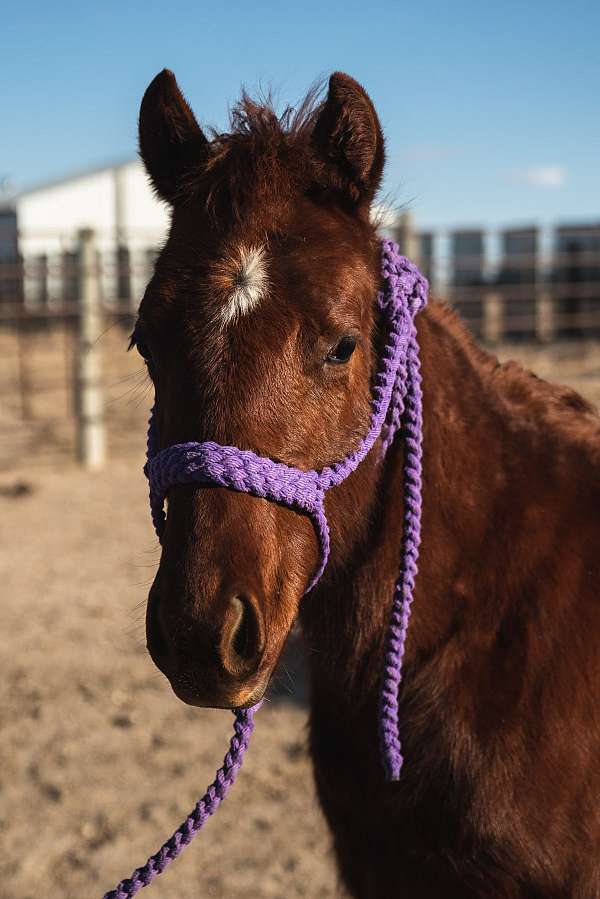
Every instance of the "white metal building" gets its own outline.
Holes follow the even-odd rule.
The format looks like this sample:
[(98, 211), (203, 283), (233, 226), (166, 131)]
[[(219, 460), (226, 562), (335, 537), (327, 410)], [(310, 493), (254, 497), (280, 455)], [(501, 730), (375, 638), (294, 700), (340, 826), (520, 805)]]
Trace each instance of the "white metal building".
[[(76, 252), (78, 230), (90, 228), (95, 232), (102, 261), (104, 301), (110, 305), (111, 299), (131, 297), (133, 303), (137, 302), (148, 276), (149, 262), (166, 233), (169, 209), (155, 198), (140, 160), (130, 160), (40, 184), (17, 195), (14, 200), (18, 233), (18, 251), (24, 263), (24, 301), (26, 306), (51, 305), (64, 295), (65, 269)], [(127, 291), (123, 290), (122, 273), (126, 267), (128, 275)]]

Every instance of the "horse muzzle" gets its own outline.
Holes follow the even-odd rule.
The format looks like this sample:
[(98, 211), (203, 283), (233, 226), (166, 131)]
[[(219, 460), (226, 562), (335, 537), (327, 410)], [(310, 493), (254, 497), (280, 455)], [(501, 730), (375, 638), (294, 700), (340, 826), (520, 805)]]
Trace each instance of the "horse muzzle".
[(190, 705), (223, 708), (243, 708), (256, 704), (265, 692), (273, 666), (267, 663), (265, 650), (266, 646), (264, 622), (258, 599), (248, 594), (237, 593), (222, 597), (211, 605), (210, 618), (179, 610), (175, 619), (169, 614), (167, 597), (160, 592), (159, 585), (155, 584), (149, 594), (146, 620), (147, 648), (154, 663), (165, 674), (178, 698)]

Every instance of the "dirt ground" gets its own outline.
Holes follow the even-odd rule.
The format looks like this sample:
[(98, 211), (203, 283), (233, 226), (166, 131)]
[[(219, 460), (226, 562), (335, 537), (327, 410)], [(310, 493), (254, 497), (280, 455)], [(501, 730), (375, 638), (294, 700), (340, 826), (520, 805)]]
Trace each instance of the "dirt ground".
[[(112, 463), (103, 474), (89, 475), (73, 468), (17, 470), (0, 474), (0, 569), (3, 617), (0, 639), (0, 836), (4, 866), (0, 884), (0, 899), (86, 899), (101, 896), (156, 850), (192, 808), (222, 760), (231, 731), (232, 717), (228, 712), (191, 709), (179, 702), (144, 650), (144, 602), (159, 554), (147, 510), (146, 487), (137, 459)], [(187, 850), (144, 895), (166, 899), (301, 897), (316, 899), (339, 896), (327, 831), (317, 806), (306, 748), (306, 710), (300, 676), (281, 671), (277, 696), (261, 710), (246, 762), (228, 799)]]
[[(141, 472), (149, 395), (139, 358), (125, 351), (126, 331), (113, 325), (102, 338), (110, 464), (102, 474), (88, 475), (73, 466), (74, 429), (69, 373), (72, 369), (72, 338), (60, 328), (29, 335), (20, 358), (13, 337), (0, 334), (0, 577), (3, 619), (0, 634), (0, 838), (4, 866), (0, 884), (0, 899), (98, 899), (156, 850), (192, 808), (222, 760), (231, 731), (231, 714), (190, 709), (179, 702), (144, 650), (145, 597), (159, 556), (148, 513), (145, 481)], [(224, 899), (274, 897), (321, 899), (339, 896), (330, 848), (330, 838), (317, 806), (307, 752), (305, 690), (294, 656), (279, 676), (278, 694), (261, 710), (246, 762), (228, 799), (184, 854), (144, 895), (158, 899)], [(598, 345), (502, 348), (501, 357), (515, 356), (543, 376), (571, 384), (594, 402), (600, 402), (600, 349)]]

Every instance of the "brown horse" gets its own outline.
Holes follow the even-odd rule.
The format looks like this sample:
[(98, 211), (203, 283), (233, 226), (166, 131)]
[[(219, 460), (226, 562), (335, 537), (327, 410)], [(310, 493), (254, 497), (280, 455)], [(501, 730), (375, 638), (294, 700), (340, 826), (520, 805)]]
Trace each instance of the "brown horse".
[[(294, 620), (298, 615), (309, 650), (312, 689), (310, 745), (320, 801), (331, 828), (342, 880), (354, 898), (595, 899), (600, 896), (600, 423), (586, 402), (569, 389), (548, 385), (513, 363), (502, 365), (475, 345), (456, 315), (434, 303), (417, 319), (424, 385), (424, 515), (421, 559), (401, 693), (401, 727), (406, 761), (399, 783), (385, 783), (377, 745), (377, 702), (385, 630), (400, 557), (403, 447), (400, 433), (383, 465), (373, 451), (345, 483), (326, 494), (333, 550), (322, 582), (302, 600), (319, 551), (309, 519), (262, 499), (217, 488), (177, 487), (170, 492), (160, 566), (148, 599), (147, 627), (149, 651), (180, 697), (191, 704), (230, 707), (253, 703), (264, 692)], [(172, 228), (142, 302), (135, 334), (155, 386), (160, 444), (210, 440), (245, 448), (304, 469), (317, 468), (345, 456), (366, 432), (380, 336), (374, 309), (380, 276), (377, 234), (369, 213), (384, 165), (384, 143), (376, 112), (366, 92), (347, 75), (333, 74), (325, 102), (309, 101), (282, 116), (244, 96), (232, 115), (231, 133), (204, 135), (170, 72), (162, 72), (147, 89), (140, 113), (140, 151), (157, 194), (172, 206)]]

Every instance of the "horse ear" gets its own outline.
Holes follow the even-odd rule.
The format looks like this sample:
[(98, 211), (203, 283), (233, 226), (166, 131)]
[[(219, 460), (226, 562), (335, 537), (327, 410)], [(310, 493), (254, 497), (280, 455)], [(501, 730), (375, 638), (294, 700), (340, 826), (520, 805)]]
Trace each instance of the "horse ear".
[(312, 141), (317, 158), (318, 180), (322, 185), (342, 193), (352, 206), (362, 209), (368, 208), (380, 184), (385, 159), (384, 140), (377, 114), (370, 98), (360, 84), (344, 73), (336, 72), (330, 77), (328, 95), (315, 124)]
[(200, 165), (207, 155), (208, 142), (180, 90), (174, 75), (171, 71), (164, 68), (149, 85), (142, 100), (139, 117), (139, 142), (140, 154), (148, 174), (158, 195), (169, 203), (173, 203), (183, 180)]

